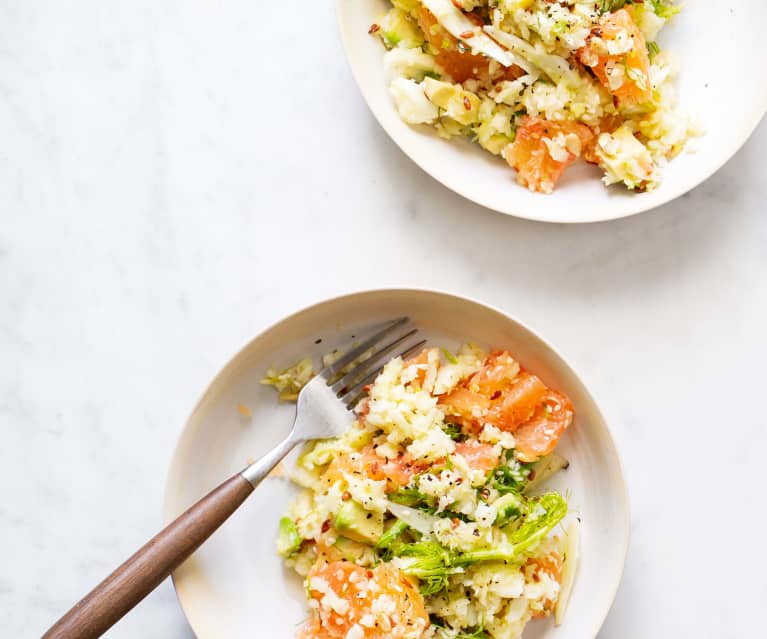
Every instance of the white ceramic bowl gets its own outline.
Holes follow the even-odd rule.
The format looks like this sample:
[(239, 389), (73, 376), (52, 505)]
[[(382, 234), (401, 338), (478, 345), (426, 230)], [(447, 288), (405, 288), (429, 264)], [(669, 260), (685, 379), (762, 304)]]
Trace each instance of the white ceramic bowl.
[(337, 11), (342, 39), (353, 74), (367, 103), (380, 124), (406, 155), (439, 182), (468, 199), (494, 210), (524, 218), (549, 222), (581, 223), (620, 218), (648, 210), (675, 199), (698, 185), (720, 168), (744, 143), (767, 110), (767, 83), (758, 70), (767, 53), (767, 40), (761, 32), (767, 21), (767, 3), (763, 0), (739, 0), (735, 3), (716, 0), (692, 0), (685, 3), (684, 10), (661, 33), (658, 41), (675, 55), (681, 66), (678, 88), (680, 106), (698, 117), (707, 130), (706, 136), (695, 141), (698, 152), (681, 154), (665, 168), (663, 184), (657, 190), (642, 194), (630, 193), (618, 186), (604, 188), (599, 168), (579, 162), (568, 169), (551, 196), (532, 193), (517, 184), (514, 173), (505, 162), (466, 140), (443, 140), (429, 127), (408, 125), (401, 121), (390, 97), (382, 61), (384, 50), (379, 39), (368, 35), (368, 29), (392, 4), (386, 0), (337, 0)]
[[(166, 490), (164, 516), (168, 522), (218, 483), (243, 467), (248, 459), (263, 454), (289, 432), (295, 406), (278, 404), (275, 391), (258, 383), (268, 366), (286, 366), (309, 353), (316, 357), (347, 341), (357, 330), (396, 316), (407, 315), (432, 342), (452, 348), (469, 339), (485, 347), (509, 348), (525, 366), (571, 397), (577, 416), (557, 449), (572, 462), (568, 470), (558, 475), (552, 486), (571, 493), (571, 507), (582, 519), (581, 557), (572, 597), (564, 624), (555, 630), (550, 621), (532, 623), (525, 637), (583, 639), (596, 637), (615, 595), (623, 569), (629, 534), (629, 507), (618, 453), (601, 412), (581, 380), (551, 345), (508, 315), (478, 303), (443, 293), (409, 290), (382, 290), (354, 294), (323, 302), (292, 315), (256, 337), (227, 364), (204, 393), (185, 426), (172, 461)], [(198, 639), (248, 639), (266, 634), (277, 639), (293, 639), (299, 623), (308, 615), (299, 577), (284, 568), (275, 551), (277, 523), (294, 491), (285, 479), (269, 478), (216, 534), (173, 575), (178, 598)], [(243, 419), (237, 409), (240, 402), (252, 410), (252, 421)]]

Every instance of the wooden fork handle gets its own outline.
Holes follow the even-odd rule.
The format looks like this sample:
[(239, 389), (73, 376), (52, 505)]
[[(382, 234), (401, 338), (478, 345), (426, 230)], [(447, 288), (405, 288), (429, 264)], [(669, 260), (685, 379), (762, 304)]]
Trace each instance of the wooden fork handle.
[(138, 603), (167, 577), (220, 526), (244, 501), (254, 489), (251, 483), (238, 473), (204, 497), (154, 537), (97, 586), (68, 612), (49, 630), (43, 635), (43, 639), (93, 639), (99, 637)]

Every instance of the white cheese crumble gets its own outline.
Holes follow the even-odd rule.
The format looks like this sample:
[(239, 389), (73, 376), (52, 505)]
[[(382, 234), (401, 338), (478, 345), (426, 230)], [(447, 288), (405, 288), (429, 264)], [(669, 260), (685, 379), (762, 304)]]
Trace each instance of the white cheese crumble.
[(339, 615), (343, 616), (347, 614), (349, 610), (349, 602), (337, 595), (325, 578), (315, 576), (310, 578), (309, 588), (323, 595), (320, 601), (320, 606), (333, 611)]
[(406, 122), (413, 124), (432, 123), (438, 116), (438, 109), (426, 96), (420, 84), (406, 78), (398, 77), (393, 80), (390, 85), (390, 92), (395, 102), (400, 117)]

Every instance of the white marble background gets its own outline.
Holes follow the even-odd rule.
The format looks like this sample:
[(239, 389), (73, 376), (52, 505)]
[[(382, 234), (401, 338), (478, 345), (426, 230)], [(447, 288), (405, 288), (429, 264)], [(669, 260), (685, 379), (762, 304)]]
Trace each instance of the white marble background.
[[(0, 634), (7, 637), (38, 637), (55, 618), (158, 528), (164, 477), (174, 440), (198, 393), (231, 354), (265, 325), (306, 304), (336, 293), (389, 285), (436, 287), (474, 296), (518, 315), (559, 345), (602, 397), (624, 455), (632, 497), (632, 543), (623, 584), (600, 639), (762, 637), (767, 564), (761, 542), (764, 527), (765, 369), (767, 350), (767, 221), (765, 212), (767, 125), (714, 178), (674, 204), (632, 219), (591, 226), (565, 227), (517, 221), (476, 207), (443, 189), (408, 161), (377, 126), (354, 87), (337, 39), (331, 0), (295, 4), (236, 1), (0, 0), (0, 606)], [(167, 583), (108, 634), (113, 638), (188, 639), (192, 636)]]

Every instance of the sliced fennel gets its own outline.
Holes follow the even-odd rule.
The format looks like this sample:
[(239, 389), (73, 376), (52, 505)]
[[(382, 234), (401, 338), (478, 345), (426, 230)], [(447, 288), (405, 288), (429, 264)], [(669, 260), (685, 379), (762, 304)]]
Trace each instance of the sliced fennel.
[(518, 37), (503, 31), (493, 26), (484, 26), (485, 32), (493, 39), (505, 47), (518, 58), (522, 59), (524, 63), (516, 63), (532, 75), (536, 69), (543, 73), (556, 83), (566, 80), (570, 83), (578, 83), (578, 75), (571, 69), (567, 60), (559, 56), (538, 51), (533, 45)]
[[(451, 0), (422, 0), (422, 4), (432, 13), (440, 24), (454, 37), (465, 42), (471, 48), (473, 53), (480, 53), (499, 62), (507, 68), (515, 64), (526, 69), (524, 60), (520, 60), (515, 53), (504, 50), (499, 44), (482, 32), (480, 28), (470, 20), (466, 16), (462, 11), (455, 6)], [(467, 33), (473, 33), (472, 38), (464, 39)]]
[(389, 501), (386, 508), (396, 517), (415, 530), (423, 534), (431, 533), (438, 518), (434, 516), (404, 505)]
[(573, 519), (566, 528), (564, 555), (562, 569), (560, 593), (554, 611), (555, 625), (559, 626), (563, 621), (572, 591), (577, 566), (579, 549), (580, 525), (578, 519)]
[(528, 551), (540, 542), (567, 514), (567, 502), (560, 494), (552, 492), (531, 499), (531, 511), (525, 515), (521, 523), (508, 533), (508, 537), (516, 553)]
[(524, 493), (528, 494), (558, 472), (569, 467), (569, 461), (555, 453), (551, 453), (535, 463), (532, 469), (532, 477), (525, 486)]
[(462, 572), (464, 568), (477, 563), (492, 561), (514, 561), (534, 548), (563, 519), (567, 512), (567, 504), (563, 497), (555, 493), (548, 493), (528, 500), (525, 515), (516, 523), (504, 529), (506, 539), (492, 547), (462, 552), (452, 550), (435, 541), (422, 541), (406, 544), (394, 544), (391, 548), (393, 556), (398, 558), (397, 565), (404, 572), (422, 581), (421, 588), (423, 594), (434, 594), (447, 586), (449, 575)]
[(398, 539), (409, 527), (407, 523), (402, 520), (397, 519), (383, 534), (375, 545), (375, 550), (388, 551), (393, 546)]

